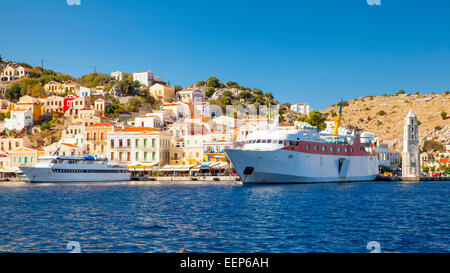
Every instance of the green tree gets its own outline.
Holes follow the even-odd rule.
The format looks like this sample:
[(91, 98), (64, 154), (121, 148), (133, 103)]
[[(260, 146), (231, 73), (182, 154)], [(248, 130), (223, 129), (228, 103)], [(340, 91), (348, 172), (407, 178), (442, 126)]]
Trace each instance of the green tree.
[(243, 91), (241, 92), (240, 92), (238, 96), (240, 100), (241, 99), (247, 99), (251, 97), (251, 93), (247, 91)]
[(210, 87), (212, 87), (216, 88), (220, 86), (220, 81), (215, 77), (214, 76), (210, 77), (207, 81), (207, 85)]
[(115, 118), (119, 116), (120, 113), (125, 112), (123, 105), (117, 104), (112, 104), (106, 108), (106, 112), (105, 115), (109, 117)]
[(398, 90), (400, 91), (396, 92), (396, 95), (405, 94), (405, 91), (403, 90)]
[(376, 114), (380, 116), (386, 115), (385, 111), (381, 110), (376, 113)]
[(440, 115), (441, 115), (441, 116), (444, 121), (447, 117), (447, 113), (444, 111), (442, 111)]
[(174, 86), (175, 92), (177, 92), (183, 90), (183, 87), (180, 85), (176, 85)]
[(274, 98), (272, 93), (271, 92), (267, 92), (267, 94), (266, 92), (264, 96), (269, 99), (272, 100), (274, 99), (272, 98)]
[(254, 89), (253, 88), (252, 93), (257, 95), (261, 95), (264, 93), (259, 89)]
[(122, 92), (125, 96), (134, 96), (139, 95), (139, 89), (140, 83), (137, 81), (133, 81), (127, 78), (121, 81), (119, 81), (117, 85), (118, 87)]
[(22, 95), (22, 90), (21, 86), (17, 83), (16, 83), (9, 87), (5, 92), (5, 95), (4, 95), (6, 99), (11, 100), (15, 100), (15, 101), (19, 99)]
[(316, 127), (320, 130), (324, 129), (326, 127), (325, 120), (326, 122), (326, 118), (320, 112), (316, 110), (312, 110), (309, 114), (308, 121), (309, 124)]
[(439, 141), (433, 140), (425, 140), (422, 149), (422, 151), (427, 152), (435, 151), (439, 151), (444, 149), (444, 147)]
[(207, 91), (206, 90), (205, 95), (208, 99), (209, 98), (214, 94), (215, 90), (213, 87), (209, 87)]
[(297, 121), (304, 122), (308, 122), (308, 117), (303, 116), (299, 116), (294, 120)]

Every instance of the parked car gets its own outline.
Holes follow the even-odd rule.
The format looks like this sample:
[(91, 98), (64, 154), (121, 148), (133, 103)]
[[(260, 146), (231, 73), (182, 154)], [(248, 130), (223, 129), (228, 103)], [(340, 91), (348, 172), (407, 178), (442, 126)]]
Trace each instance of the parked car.
[(432, 177), (441, 177), (441, 173), (434, 173), (433, 172)]

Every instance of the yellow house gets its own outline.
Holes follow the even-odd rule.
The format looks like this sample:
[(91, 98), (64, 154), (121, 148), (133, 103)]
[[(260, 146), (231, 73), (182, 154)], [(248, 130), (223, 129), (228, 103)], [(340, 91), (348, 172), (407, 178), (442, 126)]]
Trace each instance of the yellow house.
[(157, 98), (164, 103), (170, 103), (173, 99), (175, 96), (175, 89), (172, 87), (168, 85), (158, 83), (151, 86), (150, 90), (150, 94), (155, 97)]
[(60, 83), (56, 81), (51, 81), (44, 85), (44, 90), (48, 92), (61, 93), (63, 93), (64, 88), (63, 84)]
[(27, 166), (31, 167), (35, 165), (39, 157), (45, 155), (45, 151), (43, 149), (36, 147), (21, 147), (10, 152), (10, 164), (12, 168), (22, 166)]
[(52, 92), (61, 94), (62, 93), (75, 93), (78, 88), (79, 90), (79, 85), (73, 81), (70, 80), (63, 83), (60, 83), (56, 81), (51, 81), (44, 85), (44, 90), (47, 92)]

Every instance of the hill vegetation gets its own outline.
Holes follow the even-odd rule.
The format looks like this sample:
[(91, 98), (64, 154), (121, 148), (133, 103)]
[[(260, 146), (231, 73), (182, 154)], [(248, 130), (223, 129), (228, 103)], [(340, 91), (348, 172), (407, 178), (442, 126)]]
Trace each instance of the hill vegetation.
[[(402, 151), (403, 129), (404, 119), (410, 108), (414, 111), (419, 121), (419, 129), (420, 145), (423, 150), (425, 140), (434, 140), (442, 144), (450, 144), (450, 120), (445, 112), (450, 110), (450, 92), (446, 91), (441, 94), (406, 94), (400, 91), (393, 95), (369, 96), (354, 99), (343, 103), (343, 112), (341, 122), (341, 126), (352, 128), (358, 128), (375, 133), (382, 143), (388, 143), (397, 153)], [(334, 119), (339, 109), (339, 105), (333, 105), (321, 111), (328, 119)]]

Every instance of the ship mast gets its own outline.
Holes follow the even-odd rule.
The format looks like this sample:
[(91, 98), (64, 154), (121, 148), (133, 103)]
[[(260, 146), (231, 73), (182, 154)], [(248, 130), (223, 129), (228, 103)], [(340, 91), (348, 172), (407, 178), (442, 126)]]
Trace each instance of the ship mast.
[(339, 131), (340, 118), (341, 118), (343, 102), (341, 98), (340, 108), (335, 121), (335, 126), (332, 134), (334, 135), (338, 135)]

